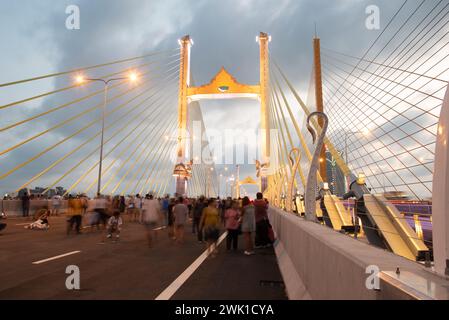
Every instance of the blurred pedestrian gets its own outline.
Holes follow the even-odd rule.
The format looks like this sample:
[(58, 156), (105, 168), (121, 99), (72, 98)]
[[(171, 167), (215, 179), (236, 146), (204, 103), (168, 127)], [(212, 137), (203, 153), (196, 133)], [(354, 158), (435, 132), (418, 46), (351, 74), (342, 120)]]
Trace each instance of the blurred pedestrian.
[(160, 206), (158, 200), (154, 199), (152, 195), (147, 195), (142, 203), (142, 207), (141, 222), (145, 226), (147, 239), (148, 241), (148, 246), (152, 248), (153, 242), (153, 235), (156, 241), (157, 238), (157, 233), (155, 229), (160, 221)]
[(67, 214), (68, 218), (67, 223), (67, 235), (71, 234), (69, 233), (74, 229), (77, 235), (81, 233), (82, 214), (83, 210), (81, 200), (70, 195), (69, 197), (68, 204), (68, 209)]
[(198, 242), (202, 243), (203, 241), (203, 231), (200, 227), (200, 223), (202, 215), (203, 210), (206, 206), (208, 204), (206, 204), (204, 196), (201, 196), (196, 202), (194, 207), (193, 210), (192, 233), (196, 233)]
[(176, 203), (175, 199), (171, 198), (168, 207), (168, 225), (167, 223), (168, 229), (168, 234), (169, 238), (175, 240), (174, 220), (173, 209)]
[[(113, 212), (113, 214), (108, 220), (106, 231), (106, 238), (108, 239), (113, 238), (114, 234), (115, 234), (115, 241), (119, 240), (121, 231), (121, 229), (123, 222), (119, 211), (118, 210)], [(102, 243), (104, 243), (106, 239), (103, 239)]]
[(254, 246), (252, 236), (256, 229), (255, 216), (255, 210), (248, 197), (244, 197), (242, 200), (242, 207), (241, 211), (242, 219), (242, 225), (241, 227), (245, 242), (245, 249), (244, 254), (249, 256), (254, 254)]
[(28, 192), (24, 192), (21, 198), (22, 204), (22, 211), (23, 217), (29, 217), (30, 205), (30, 194), (29, 196)]
[(236, 201), (234, 201), (231, 207), (226, 210), (225, 215), (225, 226), (228, 232), (226, 242), (226, 247), (228, 251), (232, 248), (235, 252), (238, 248), (238, 238), (240, 231), (240, 220), (239, 203)]
[(212, 257), (215, 257), (218, 252), (217, 244), (219, 236), (220, 219), (216, 201), (215, 199), (209, 199), (208, 206), (203, 209), (202, 216), (200, 223), (200, 228), (204, 230), (204, 235), (207, 242), (207, 250), (208, 256), (210, 253)]
[(255, 247), (258, 248), (267, 247), (271, 245), (271, 241), (269, 237), (268, 205), (268, 203), (263, 197), (262, 193), (258, 192), (256, 197), (257, 198), (253, 203), (255, 210), (256, 231), (255, 240)]
[(188, 217), (189, 213), (188, 205), (185, 204), (184, 201), (183, 197), (179, 197), (176, 204), (173, 208), (173, 213), (175, 230), (175, 234), (176, 242), (179, 243), (183, 243), (184, 241), (184, 233), (185, 225), (187, 222)]
[(52, 208), (51, 215), (58, 216), (61, 206), (61, 196), (57, 194), (52, 197)]

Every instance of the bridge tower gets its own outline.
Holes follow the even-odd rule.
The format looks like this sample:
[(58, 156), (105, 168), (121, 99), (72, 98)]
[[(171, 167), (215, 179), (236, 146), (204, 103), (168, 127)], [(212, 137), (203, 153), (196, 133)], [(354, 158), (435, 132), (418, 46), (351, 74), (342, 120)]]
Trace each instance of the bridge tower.
[[(269, 166), (270, 152), (270, 123), (268, 107), (269, 77), (269, 64), (268, 45), (271, 39), (268, 34), (261, 32), (257, 38), (260, 48), (260, 75), (259, 84), (255, 85), (249, 85), (240, 83), (223, 67), (209, 83), (201, 86), (190, 86), (190, 52), (193, 42), (188, 34), (179, 40), (180, 48), (180, 62), (179, 85), (178, 110), (177, 162), (173, 174), (176, 178), (176, 194), (185, 196), (186, 192), (187, 181), (191, 175), (191, 159), (186, 159), (186, 151), (188, 120), (188, 108), (189, 102), (210, 99), (250, 98), (259, 100), (261, 105), (260, 118), (260, 127), (262, 135), (260, 139), (261, 157), (260, 161), (265, 169)], [(268, 187), (268, 179), (267, 174), (261, 174), (261, 190), (262, 192)]]
[[(321, 62), (320, 39), (316, 37), (313, 39), (314, 59), (314, 67), (315, 89), (316, 111), (320, 112), (324, 112), (324, 108), (322, 88), (322, 75)], [(326, 153), (325, 151), (327, 146), (323, 146), (321, 151), (320, 162), (320, 167), (319, 172), (322, 179), (325, 183), (327, 180), (327, 168)], [(318, 121), (320, 127), (323, 127), (323, 120), (321, 117)]]
[(188, 34), (179, 40), (180, 50), (180, 70), (179, 75), (178, 108), (178, 114), (177, 159), (177, 165), (175, 166), (174, 175), (176, 178), (176, 195), (185, 195), (186, 191), (187, 181), (190, 176), (185, 164), (186, 150), (187, 127), (188, 107), (187, 92), (190, 82), (190, 53), (192, 42)]
[[(269, 165), (270, 153), (270, 133), (268, 103), (268, 98), (269, 70), (269, 66), (268, 45), (270, 41), (270, 37), (268, 34), (261, 32), (258, 38), (260, 49), (260, 100), (261, 108), (260, 119), (262, 136), (261, 139), (261, 150), (262, 162)], [(267, 189), (268, 185), (268, 177), (262, 173), (261, 178), (261, 192), (263, 192)]]

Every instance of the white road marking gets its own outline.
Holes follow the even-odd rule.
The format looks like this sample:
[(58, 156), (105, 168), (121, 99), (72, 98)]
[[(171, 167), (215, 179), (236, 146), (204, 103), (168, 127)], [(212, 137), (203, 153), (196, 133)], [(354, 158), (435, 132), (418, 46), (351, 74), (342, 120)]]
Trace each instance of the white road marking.
[[(177, 278), (160, 294), (154, 300), (169, 300), (179, 289), (190, 277), (207, 258), (208, 254), (207, 250), (206, 250)], [(222, 241), (226, 238), (228, 232), (224, 232), (220, 237), (216, 245), (219, 246)]]
[(80, 251), (74, 251), (67, 253), (56, 256), (41, 260), (33, 262), (31, 263), (34, 264), (41, 264), (50, 261), (65, 257), (71, 255), (76, 254), (82, 252)]

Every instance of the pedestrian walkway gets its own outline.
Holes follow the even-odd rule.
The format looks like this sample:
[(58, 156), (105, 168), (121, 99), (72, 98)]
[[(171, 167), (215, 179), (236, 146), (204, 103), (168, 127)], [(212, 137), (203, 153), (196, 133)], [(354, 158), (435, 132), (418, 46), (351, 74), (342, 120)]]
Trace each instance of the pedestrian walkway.
[(287, 299), (283, 282), (277, 263), (275, 254), (273, 248), (256, 250), (256, 254), (252, 256), (245, 256), (242, 251), (236, 252), (226, 252), (225, 243), (220, 246), (220, 253), (214, 258), (207, 259), (187, 281), (173, 297), (176, 300), (192, 299), (197, 300), (206, 298), (213, 300), (278, 300)]

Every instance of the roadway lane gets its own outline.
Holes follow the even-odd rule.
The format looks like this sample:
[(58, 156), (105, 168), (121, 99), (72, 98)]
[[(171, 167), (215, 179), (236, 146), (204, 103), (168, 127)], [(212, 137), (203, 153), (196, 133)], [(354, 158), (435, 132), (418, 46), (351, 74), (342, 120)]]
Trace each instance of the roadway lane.
[[(181, 273), (190, 265), (195, 258), (203, 252), (204, 247), (194, 241), (191, 234), (187, 234), (187, 243), (183, 245), (176, 245), (169, 239), (165, 230), (160, 231), (159, 237), (153, 248), (148, 248), (145, 239), (144, 229), (140, 224), (126, 223), (123, 230), (121, 240), (115, 244), (109, 241), (105, 245), (99, 244), (102, 235), (97, 232), (90, 232), (86, 229), (82, 235), (65, 236), (65, 218), (51, 218), (52, 228), (48, 231), (37, 231), (27, 230), (20, 226), (15, 226), (15, 220), (8, 220), (8, 227), (0, 237), (0, 261), (3, 269), (0, 275), (0, 299), (153, 299)], [(81, 275), (81, 291), (72, 291), (65, 289), (65, 268), (71, 264), (79, 266)], [(80, 253), (37, 265), (31, 263), (36, 261), (78, 250)]]
[[(162, 292), (204, 252), (204, 245), (199, 244), (190, 232), (186, 232), (186, 244), (178, 245), (168, 238), (167, 230), (160, 230), (158, 239), (153, 248), (148, 248), (145, 240), (144, 227), (135, 223), (125, 223), (120, 241), (116, 243), (109, 241), (105, 244), (99, 244), (102, 234), (85, 229), (82, 235), (65, 236), (65, 217), (52, 217), (50, 221), (52, 225), (49, 231), (35, 231), (23, 229), (22, 219), (9, 219), (7, 229), (0, 234), (0, 261), (2, 268), (0, 275), (0, 299), (154, 299)], [(175, 299), (216, 299), (222, 297), (231, 297), (230, 293), (235, 292), (234, 299), (260, 299), (276, 297), (285, 297), (282, 288), (275, 288), (278, 295), (271, 294), (272, 288), (260, 287), (257, 282), (249, 281), (249, 276), (254, 274), (254, 267), (259, 267), (262, 271), (254, 275), (262, 280), (281, 279), (272, 251), (271, 253), (250, 257), (239, 254), (222, 254), (213, 259), (208, 258), (174, 296)], [(81, 280), (81, 290), (67, 290), (65, 286), (66, 277), (65, 270), (68, 265), (75, 265), (80, 268)], [(248, 281), (230, 281), (230, 276), (223, 272), (226, 268), (238, 269), (242, 278)], [(36, 265), (33, 262), (69, 253), (76, 251), (80, 252)], [(217, 283), (221, 283), (223, 287), (217, 287)], [(217, 282), (208, 282), (214, 278)]]

